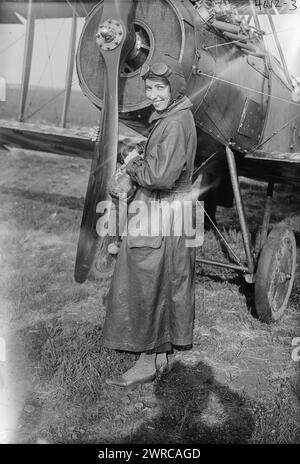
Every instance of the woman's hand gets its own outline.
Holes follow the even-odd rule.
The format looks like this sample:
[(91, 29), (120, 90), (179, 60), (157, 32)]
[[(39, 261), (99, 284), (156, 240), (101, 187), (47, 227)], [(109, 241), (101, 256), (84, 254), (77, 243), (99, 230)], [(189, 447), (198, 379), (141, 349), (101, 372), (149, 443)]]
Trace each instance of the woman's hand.
[(133, 149), (133, 150), (129, 152), (129, 154), (125, 157), (124, 162), (125, 166), (134, 158), (138, 156), (140, 156), (140, 154), (136, 148)]
[(134, 157), (138, 155), (143, 156), (144, 154), (144, 147), (145, 143), (144, 142), (134, 143), (130, 143), (127, 139), (123, 141), (119, 141), (118, 146), (118, 148), (117, 161), (122, 164), (126, 163)]

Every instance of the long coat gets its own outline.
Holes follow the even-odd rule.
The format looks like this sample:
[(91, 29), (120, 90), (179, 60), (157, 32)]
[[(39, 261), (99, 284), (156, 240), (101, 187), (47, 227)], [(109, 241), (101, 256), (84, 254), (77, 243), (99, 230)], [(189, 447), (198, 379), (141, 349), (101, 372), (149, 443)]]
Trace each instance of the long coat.
[[(165, 236), (161, 233), (151, 236), (134, 236), (129, 232), (123, 239), (115, 266), (107, 301), (107, 311), (103, 331), (103, 342), (105, 346), (115, 349), (137, 352), (152, 350), (164, 344), (171, 344), (175, 346), (184, 346), (192, 344), (194, 318), (194, 282), (195, 248), (186, 246), (185, 236)], [(163, 200), (169, 201), (177, 198), (191, 189), (191, 181), (197, 142), (195, 125), (190, 108), (192, 104), (187, 97), (183, 97), (161, 114), (154, 112), (152, 116), (153, 127), (146, 144), (144, 159), (138, 158), (131, 161), (127, 168), (128, 172), (139, 186), (134, 200), (144, 202), (149, 205), (151, 201), (157, 204)]]

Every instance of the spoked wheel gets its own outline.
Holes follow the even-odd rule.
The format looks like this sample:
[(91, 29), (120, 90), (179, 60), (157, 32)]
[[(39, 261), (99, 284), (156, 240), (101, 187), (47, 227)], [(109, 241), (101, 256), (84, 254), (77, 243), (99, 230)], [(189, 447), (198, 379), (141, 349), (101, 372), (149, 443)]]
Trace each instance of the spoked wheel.
[(282, 316), (286, 308), (292, 289), (295, 276), (296, 262), (296, 243), (294, 233), (288, 228), (279, 226), (272, 229), (265, 242), (259, 257), (255, 281), (255, 303), (257, 314), (262, 321), (269, 323), (276, 321)]

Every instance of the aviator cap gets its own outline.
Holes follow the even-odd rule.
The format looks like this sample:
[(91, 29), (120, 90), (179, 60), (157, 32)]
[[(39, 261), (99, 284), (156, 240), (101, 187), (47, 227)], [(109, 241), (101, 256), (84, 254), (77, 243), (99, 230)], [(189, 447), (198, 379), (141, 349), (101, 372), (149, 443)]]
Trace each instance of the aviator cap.
[(160, 55), (153, 58), (151, 62), (143, 65), (140, 72), (140, 75), (144, 80), (148, 78), (151, 79), (159, 78), (166, 79), (170, 85), (171, 97), (172, 103), (186, 94), (186, 82), (182, 66), (177, 60), (169, 55)]

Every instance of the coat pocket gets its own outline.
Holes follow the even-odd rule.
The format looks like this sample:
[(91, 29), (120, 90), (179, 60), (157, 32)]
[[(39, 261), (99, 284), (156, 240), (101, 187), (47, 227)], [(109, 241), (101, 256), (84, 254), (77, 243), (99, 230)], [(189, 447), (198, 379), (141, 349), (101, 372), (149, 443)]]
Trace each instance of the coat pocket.
[(127, 243), (129, 248), (150, 248), (157, 249), (161, 247), (164, 236), (143, 236), (137, 235), (139, 236), (128, 235), (127, 238)]

